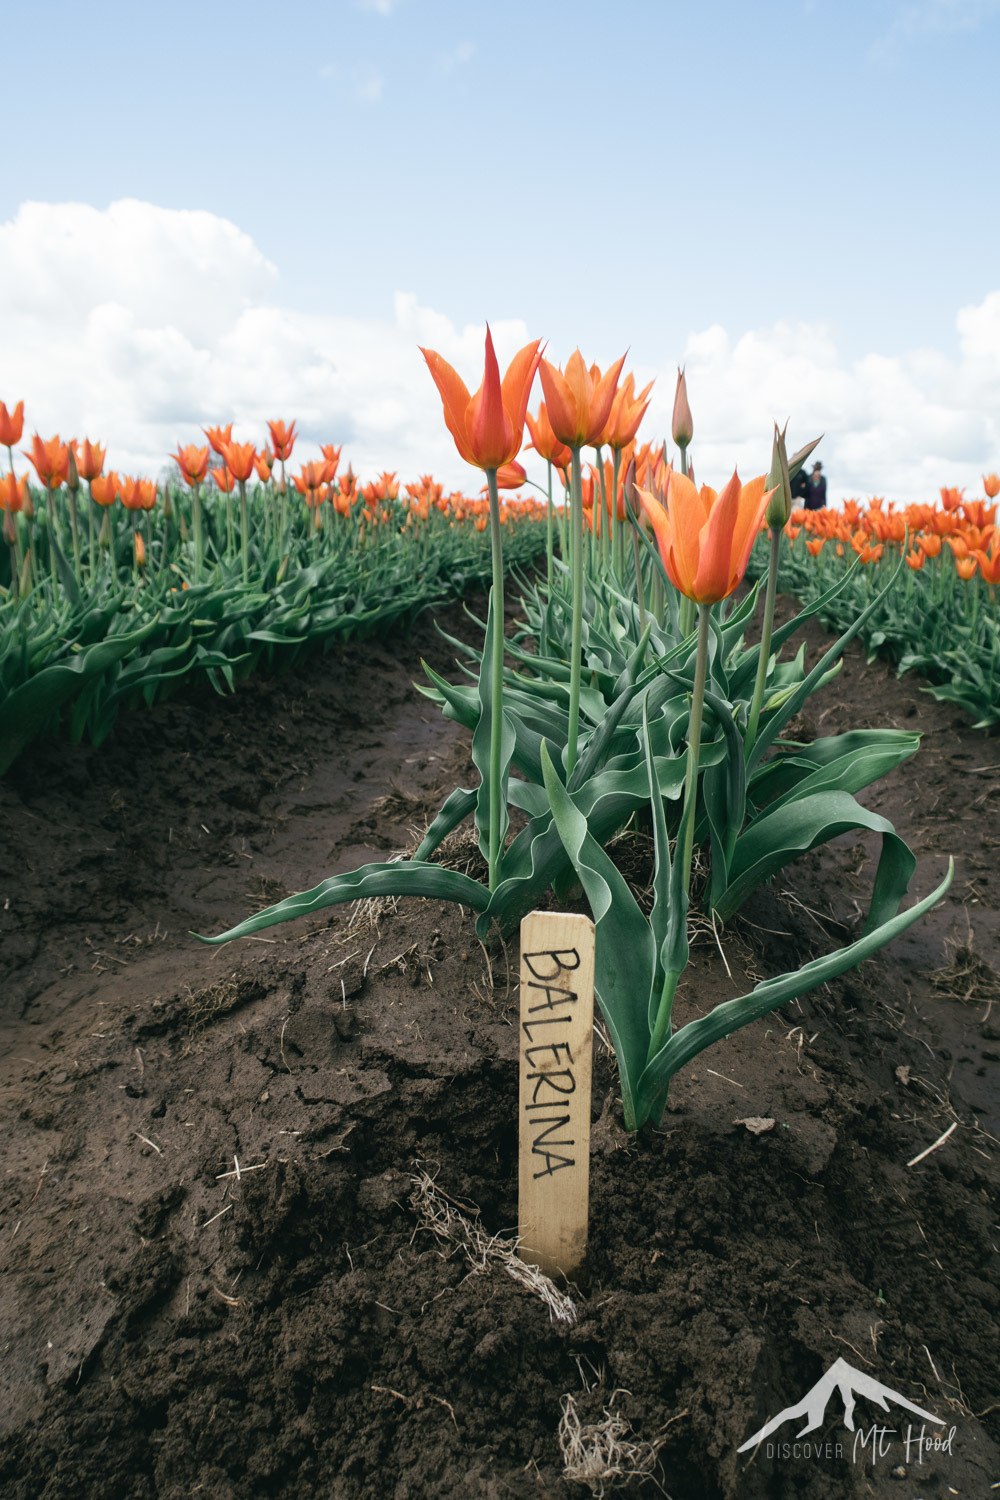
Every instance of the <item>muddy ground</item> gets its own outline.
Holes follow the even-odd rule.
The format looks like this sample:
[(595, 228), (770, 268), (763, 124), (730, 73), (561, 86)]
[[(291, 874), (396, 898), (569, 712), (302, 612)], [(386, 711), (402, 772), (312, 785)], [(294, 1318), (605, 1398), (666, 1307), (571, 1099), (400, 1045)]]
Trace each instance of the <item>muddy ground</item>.
[[(425, 619), (409, 639), (343, 648), (284, 677), (256, 679), (228, 700), (198, 696), (125, 719), (100, 751), (42, 744), (0, 783), (0, 1101), (5, 1176), (0, 1214), (0, 1491), (13, 1500), (290, 1497), (529, 1497), (588, 1493), (567, 1474), (559, 1438), (618, 1417), (628, 1494), (706, 1500), (718, 1497), (987, 1496), (1000, 1479), (996, 1190), (998, 1153), (1000, 745), (857, 651), (807, 713), (811, 733), (886, 723), (924, 731), (922, 752), (863, 799), (892, 818), (920, 856), (913, 895), (932, 889), (952, 852), (958, 871), (949, 899), (879, 959), (705, 1052), (676, 1081), (662, 1131), (631, 1139), (623, 1132), (610, 1058), (596, 1058), (591, 1251), (562, 1321), (478, 1244), (516, 1224), (514, 952), (484, 950), (457, 908), (424, 901), (374, 913), (338, 909), (221, 950), (196, 945), (188, 930), (216, 931), (285, 893), (407, 846), (455, 782), (469, 784), (468, 739), (412, 690), (422, 654), (444, 667), (452, 656)], [(715, 940), (701, 931), (679, 1002), (685, 1017), (845, 940), (872, 876), (872, 846), (851, 836), (788, 870)], [(838, 1357), (941, 1419), (951, 1452), (920, 1452), (921, 1418), (858, 1399), (858, 1428), (893, 1427), (876, 1459), (845, 1430), (836, 1394), (817, 1435), (829, 1452), (736, 1452), (769, 1417), (798, 1402)], [(440, 1241), (430, 1222), (451, 1209), (452, 1239)], [(754, 1116), (776, 1122), (760, 1135), (735, 1122)], [(907, 1165), (957, 1121), (946, 1142), (916, 1165)]]

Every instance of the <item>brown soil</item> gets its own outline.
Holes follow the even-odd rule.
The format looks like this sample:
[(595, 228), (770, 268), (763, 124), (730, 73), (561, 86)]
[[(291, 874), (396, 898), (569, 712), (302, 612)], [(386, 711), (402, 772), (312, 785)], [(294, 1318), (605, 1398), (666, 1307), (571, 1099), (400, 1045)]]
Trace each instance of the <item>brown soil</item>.
[[(999, 924), (1000, 750), (906, 680), (852, 652), (843, 673), (808, 710), (810, 732), (892, 723), (925, 731), (922, 753), (864, 799), (893, 818), (920, 857), (914, 895), (930, 890), (951, 851), (959, 868), (950, 898), (880, 959), (702, 1054), (676, 1082), (661, 1133), (623, 1134), (610, 1058), (597, 1059), (590, 1254), (568, 1326), (490, 1260), (482, 1270), (430, 1232), (414, 1182), (424, 1170), (492, 1236), (516, 1222), (514, 991), (507, 952), (482, 950), (465, 915), (437, 902), (325, 914), (218, 951), (196, 945), (187, 930), (217, 930), (280, 895), (404, 846), (456, 780), (468, 785), (467, 739), (412, 690), (421, 652), (443, 665), (451, 656), (424, 621), (409, 640), (342, 649), (283, 678), (257, 678), (231, 699), (191, 698), (124, 721), (101, 751), (45, 744), (0, 784), (0, 1090), (6, 1175), (0, 1217), (0, 1490), (9, 1497), (144, 1500), (148, 1497), (516, 1497), (587, 1493), (564, 1476), (558, 1425), (567, 1396), (585, 1430), (608, 1410), (626, 1419), (651, 1473), (625, 1481), (629, 1494), (712, 1497), (987, 1496), (1000, 1475), (997, 1435), (996, 1179), (1000, 981), (992, 968)], [(710, 934), (700, 934), (681, 1002), (689, 1014), (843, 941), (872, 873), (871, 845), (850, 837), (790, 869), (720, 936), (732, 979)], [(736, 1454), (747, 1436), (806, 1392), (838, 1356), (956, 1427), (951, 1455), (904, 1456), (898, 1433), (875, 1465), (853, 1454), (836, 1394), (817, 1437), (844, 1445), (840, 1458)], [(861, 1400), (858, 1425), (906, 1428), (907, 1412)], [(919, 1165), (906, 1165), (957, 1120), (958, 1128)], [(776, 1124), (758, 1136), (736, 1122), (756, 1115)]]

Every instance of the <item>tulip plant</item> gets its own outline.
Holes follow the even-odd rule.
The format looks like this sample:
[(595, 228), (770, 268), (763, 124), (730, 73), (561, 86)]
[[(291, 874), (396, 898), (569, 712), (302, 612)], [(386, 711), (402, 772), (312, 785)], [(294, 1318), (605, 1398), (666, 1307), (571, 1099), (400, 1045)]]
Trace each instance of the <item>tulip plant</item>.
[[(362, 867), (273, 905), (210, 941), (223, 942), (328, 906), (363, 897), (406, 894), (452, 900), (472, 908), (482, 937), (494, 926), (508, 930), (552, 890), (565, 895), (578, 880), (597, 926), (596, 992), (619, 1059), (625, 1120), (631, 1130), (660, 1116), (675, 1071), (710, 1043), (856, 964), (910, 926), (946, 891), (952, 871), (929, 898), (901, 912), (915, 860), (888, 821), (863, 808), (853, 795), (917, 750), (915, 734), (860, 730), (807, 743), (781, 738), (808, 698), (836, 673), (843, 650), (877, 610), (893, 580), (864, 607), (811, 671), (804, 667), (804, 649), (784, 661), (780, 651), (807, 617), (828, 607), (854, 575), (849, 574), (786, 625), (774, 626), (774, 588), (791, 477), (814, 444), (789, 459), (776, 429), (771, 473), (742, 484), (735, 474), (720, 491), (694, 485), (688, 452), (694, 431), (682, 373), (673, 421), (680, 462), (647, 448), (640, 467), (626, 442), (604, 476), (583, 480), (581, 450), (590, 443), (599, 464), (615, 418), (621, 361), (604, 374), (575, 353), (562, 373), (527, 346), (501, 385), (489, 335), (483, 384), (473, 399), (455, 372), (430, 351), (423, 351), (444, 401), (446, 422), (462, 455), (488, 470), (521, 444), (511, 416), (525, 412), (531, 364), (539, 363), (546, 401), (530, 429), (537, 449), (564, 477), (569, 513), (560, 526), (569, 560), (552, 555), (555, 513), (548, 509), (546, 582), (525, 587), (523, 628), (505, 641), (497, 570), (481, 653), (457, 642), (472, 680), (454, 685), (430, 670), (428, 694), (470, 731), (479, 787), (452, 792), (411, 859)], [(855, 827), (878, 832), (883, 842), (864, 931), (856, 940), (677, 1029), (673, 1001), (688, 958), (686, 927), (694, 847), (708, 846), (710, 871), (701, 898), (723, 921), (735, 913), (754, 890), (797, 855)], [(608, 842), (636, 818), (652, 823), (655, 850), (654, 905), (647, 920), (606, 850)], [(756, 594), (737, 598), (757, 532), (765, 518), (771, 531), (773, 567), (762, 637), (753, 630)], [(434, 861), (444, 837), (472, 815), (488, 869), (485, 882)], [(507, 808), (524, 814), (524, 827), (507, 843)]]

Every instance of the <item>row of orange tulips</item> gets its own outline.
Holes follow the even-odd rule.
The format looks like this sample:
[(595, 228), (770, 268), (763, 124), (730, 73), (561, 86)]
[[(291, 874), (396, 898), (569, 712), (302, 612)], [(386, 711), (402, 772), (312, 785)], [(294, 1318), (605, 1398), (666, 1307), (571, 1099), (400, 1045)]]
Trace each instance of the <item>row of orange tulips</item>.
[(880, 562), (887, 546), (908, 544), (905, 560), (911, 570), (920, 571), (928, 560), (940, 557), (944, 543), (954, 557), (956, 574), (966, 582), (978, 574), (990, 585), (1000, 584), (1000, 531), (997, 527), (997, 505), (991, 503), (1000, 492), (1000, 475), (983, 475), (985, 499), (965, 499), (964, 492), (953, 487), (941, 488), (941, 507), (924, 503), (899, 506), (878, 496), (865, 503), (850, 499), (839, 509), (793, 511), (787, 533), (793, 542), (804, 534), (807, 551), (816, 558), (830, 542), (839, 558), (851, 550), (866, 564)]
[[(170, 485), (106, 468), (107, 448), (99, 442), (40, 438), (36, 433), (24, 453), (43, 492), (47, 519), (45, 534), (52, 589), (57, 587), (57, 550), (63, 529), (61, 511), (53, 507), (61, 493), (67, 499), (73, 562), (78, 583), (84, 578), (79, 504), (84, 504), (89, 540), (87, 572), (93, 582), (102, 547), (116, 550), (110, 513), (117, 504), (133, 515), (130, 544), (136, 569), (145, 567), (152, 542), (149, 516), (161, 499), (166, 522), (179, 513), (174, 540), (193, 537), (193, 566), (187, 570), (181, 557), (170, 558), (195, 582), (204, 577), (205, 505), (213, 494), (225, 500), (228, 550), (235, 548), (231, 501), (238, 494), (244, 582), (250, 576), (248, 485), (255, 481), (270, 504), (261, 523), (274, 545), (288, 546), (287, 495), (298, 492), (312, 516), (315, 532), (322, 530), (322, 516), (354, 517), (363, 528), (400, 521), (409, 527), (426, 523), (433, 509), (458, 524), (468, 522), (481, 532), (488, 527), (489, 500), (446, 489), (428, 474), (402, 487), (396, 473), (386, 471), (368, 483), (361, 483), (351, 467), (340, 472), (341, 446), (322, 444), (320, 459), (303, 463), (296, 474), (285, 473), (296, 442), (296, 422), (269, 421), (268, 438), (262, 445), (234, 441), (232, 424), (204, 428), (206, 443), (180, 445), (170, 456), (190, 498), (185, 508)], [(4, 537), (10, 549), (12, 590), (27, 590), (36, 579), (34, 509), (28, 474), (15, 472), (14, 449), (24, 434), (24, 401), (11, 408), (0, 402), (0, 441), (8, 450), (9, 468), (0, 480), (0, 505)], [(524, 483), (524, 470), (512, 463), (499, 478), (505, 488)], [(537, 519), (538, 502), (520, 503), (517, 518)], [(99, 538), (95, 538), (95, 514), (106, 513)], [(161, 563), (165, 562), (168, 529), (164, 530)], [(515, 513), (503, 507), (501, 522), (511, 520)], [(144, 515), (145, 537), (135, 521)], [(24, 525), (14, 519), (23, 513)]]

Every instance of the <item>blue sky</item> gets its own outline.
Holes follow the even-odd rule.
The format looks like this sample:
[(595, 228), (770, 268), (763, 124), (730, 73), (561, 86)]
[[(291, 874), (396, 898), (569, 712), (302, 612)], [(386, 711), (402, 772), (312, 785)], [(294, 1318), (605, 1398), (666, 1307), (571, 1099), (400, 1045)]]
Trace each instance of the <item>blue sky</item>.
[[(821, 345), (818, 397), (835, 374), (849, 382), (860, 361), (904, 361), (901, 374), (934, 404), (936, 382), (969, 381), (968, 404), (925, 460), (931, 464), (997, 465), (994, 373), (989, 350), (1000, 286), (1000, 201), (995, 189), (999, 118), (1000, 4), (984, 0), (777, 0), (773, 3), (448, 3), (444, 0), (332, 0), (326, 4), (174, 0), (168, 7), (43, 2), (5, 17), (6, 118), (21, 125), (9, 139), (0, 197), (0, 224), (9, 230), (25, 203), (84, 204), (101, 212), (123, 199), (174, 211), (198, 209), (238, 227), (273, 270), (248, 293), (298, 319), (350, 319), (357, 327), (399, 323), (396, 293), (452, 325), (457, 352), (486, 318), (547, 337), (560, 363), (576, 344), (604, 363), (628, 345), (637, 368), (663, 376), (714, 330), (725, 330), (726, 348), (708, 338), (711, 373), (747, 338), (767, 342), (774, 363)], [(956, 320), (962, 309), (979, 309), (970, 357)], [(139, 234), (135, 249), (158, 275), (158, 249)], [(5, 390), (19, 378), (9, 350), (0, 360)], [(913, 442), (887, 415), (883, 441)], [(730, 399), (702, 409), (718, 420), (731, 419)], [(848, 444), (840, 463), (856, 485), (855, 462)], [(31, 59), (59, 59), (43, 80)], [(900, 369), (875, 372), (880, 393)], [(350, 412), (338, 411), (360, 434), (365, 418)], [(77, 420), (53, 400), (52, 418)], [(224, 258), (207, 274), (227, 278)]]

